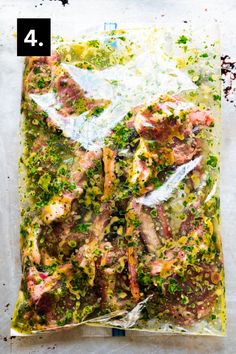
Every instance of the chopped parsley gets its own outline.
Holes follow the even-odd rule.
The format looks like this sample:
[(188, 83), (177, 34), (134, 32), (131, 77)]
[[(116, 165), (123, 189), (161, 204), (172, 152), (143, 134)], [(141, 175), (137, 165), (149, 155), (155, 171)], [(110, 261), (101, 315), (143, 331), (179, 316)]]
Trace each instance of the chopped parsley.
[(206, 53), (204, 53), (199, 56), (202, 58), (207, 58), (208, 56), (208, 54)]
[(77, 232), (87, 233), (88, 232), (91, 225), (91, 223), (82, 223), (77, 225), (74, 227), (74, 230)]
[(181, 35), (177, 41), (176, 43), (179, 44), (186, 44), (189, 40), (185, 35)]
[(121, 123), (120, 125), (119, 123), (113, 131), (113, 134), (111, 138), (114, 144), (117, 145), (118, 149), (122, 149), (126, 147), (130, 141), (131, 138), (133, 133), (133, 129), (131, 128), (127, 128), (124, 123)]
[(45, 82), (43, 78), (42, 78), (38, 80), (37, 85), (39, 89), (43, 89), (44, 88), (46, 83)]
[(180, 292), (182, 290), (178, 283), (178, 281), (174, 278), (169, 278), (168, 281), (168, 290), (170, 294), (175, 294), (176, 292)]
[(221, 100), (221, 96), (219, 95), (215, 95), (214, 93), (213, 97), (214, 101), (220, 101)]
[(218, 159), (217, 156), (213, 155), (210, 155), (207, 161), (207, 165), (212, 166), (210, 167), (214, 168), (216, 167), (218, 163)]

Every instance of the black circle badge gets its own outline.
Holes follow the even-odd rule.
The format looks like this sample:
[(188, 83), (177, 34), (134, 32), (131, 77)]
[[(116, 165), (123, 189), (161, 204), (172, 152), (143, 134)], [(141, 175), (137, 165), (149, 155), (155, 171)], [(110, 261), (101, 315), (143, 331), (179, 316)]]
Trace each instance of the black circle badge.
[(17, 56), (51, 56), (51, 19), (47, 18), (18, 18), (17, 21)]

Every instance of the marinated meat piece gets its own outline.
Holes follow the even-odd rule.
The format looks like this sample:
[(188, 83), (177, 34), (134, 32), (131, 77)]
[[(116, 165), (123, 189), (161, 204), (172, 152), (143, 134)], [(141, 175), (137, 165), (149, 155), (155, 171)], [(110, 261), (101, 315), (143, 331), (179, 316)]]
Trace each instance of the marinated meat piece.
[(138, 217), (138, 213), (140, 212), (140, 205), (133, 199), (128, 206), (126, 217), (126, 237), (128, 244), (128, 267), (131, 293), (136, 302), (138, 302), (140, 298), (140, 292), (137, 275), (138, 261), (138, 256), (137, 247), (134, 245), (138, 242), (139, 232), (138, 228), (140, 224)]
[(154, 223), (152, 217), (146, 212), (141, 209), (142, 208), (140, 204), (139, 205), (139, 210), (137, 207), (136, 210), (139, 223), (140, 221), (140, 225), (139, 227), (141, 236), (147, 248), (148, 252), (153, 253), (155, 253), (160, 245), (160, 241), (156, 231)]
[(50, 57), (28, 57), (27, 60), (28, 71), (27, 74), (27, 80), (24, 81), (24, 92), (28, 94), (31, 93), (47, 93), (51, 89), (52, 85), (52, 80), (53, 76), (54, 66), (57, 66), (60, 61), (60, 59), (57, 53), (55, 53)]
[(74, 113), (81, 114), (88, 111), (95, 111), (99, 106), (99, 111), (101, 111), (110, 103), (108, 100), (94, 99), (86, 97), (86, 93), (68, 74), (64, 74), (58, 78), (56, 85), (57, 94), (60, 102), (61, 102), (62, 106), (58, 111), (59, 112), (66, 117)]
[(195, 139), (190, 139), (189, 138), (187, 142), (182, 142), (176, 139), (174, 144), (172, 145), (174, 157), (174, 161), (176, 165), (181, 165), (189, 161), (200, 152), (200, 144), (201, 144), (199, 139), (193, 138)]
[(163, 142), (168, 141), (169, 137), (174, 135), (176, 136), (183, 135), (181, 128), (182, 125), (177, 114), (175, 114), (175, 108), (182, 104), (181, 100), (173, 98), (167, 96), (162, 98), (158, 101), (146, 107), (141, 108), (136, 114), (134, 125), (139, 134), (143, 137), (150, 140), (157, 140)]
[(90, 230), (90, 237), (91, 241), (102, 241), (104, 234), (105, 227), (106, 227), (109, 222), (110, 218), (112, 214), (112, 205), (108, 203), (103, 203), (101, 206), (99, 215), (95, 218), (94, 222)]
[(152, 173), (151, 169), (152, 163), (152, 156), (150, 152), (148, 150), (144, 140), (140, 138), (140, 142), (139, 146), (134, 155), (133, 163), (132, 164), (132, 168), (129, 173), (129, 179), (131, 184), (139, 183), (139, 184), (141, 188), (141, 193), (146, 192), (151, 189), (149, 188), (151, 187), (146, 187), (146, 184)]
[(92, 226), (89, 231), (88, 238), (89, 242), (84, 244), (78, 251), (76, 255), (75, 259), (78, 263), (79, 267), (84, 270), (84, 271), (88, 276), (88, 283), (93, 286), (96, 272), (95, 262), (96, 254), (96, 250), (99, 249), (99, 244), (103, 239), (105, 228), (109, 222), (112, 212), (111, 205), (105, 203), (101, 205), (100, 214), (96, 217)]
[(60, 278), (62, 274), (67, 275), (71, 274), (71, 271), (72, 267), (70, 264), (66, 264), (60, 267), (59, 267), (57, 272), (50, 276), (46, 273), (40, 272), (34, 267), (30, 268), (26, 278), (27, 286), (29, 292), (33, 303), (37, 303), (45, 293), (48, 293), (53, 290)]
[(174, 263), (174, 261), (172, 260), (163, 260), (159, 259), (161, 260), (156, 260), (152, 262), (151, 269), (151, 275), (154, 275), (152, 276), (159, 274), (163, 272), (169, 272), (171, 270)]
[(174, 137), (182, 139), (189, 136), (192, 130), (192, 127), (199, 126), (209, 126), (213, 123), (214, 119), (210, 112), (197, 110), (190, 104), (188, 104), (179, 98), (176, 98), (167, 96), (163, 96), (158, 101), (147, 107), (144, 107), (137, 111), (134, 122), (135, 128), (140, 135), (146, 139), (151, 140), (157, 140), (162, 143), (169, 141)]
[(190, 210), (188, 210), (186, 219), (181, 223), (179, 231), (180, 235), (186, 235), (190, 232), (191, 232), (194, 227), (194, 223), (193, 223), (196, 211), (197, 211), (200, 205), (200, 200), (199, 200), (195, 202), (188, 208)]
[(157, 207), (157, 212), (161, 226), (162, 230), (162, 233), (165, 238), (169, 238), (171, 237), (170, 228), (167, 216), (162, 204), (158, 204)]
[(36, 303), (39, 301), (43, 294), (49, 292), (53, 289), (56, 284), (58, 280), (58, 276), (50, 276), (49, 277), (47, 273), (41, 273), (37, 271), (35, 267), (31, 267), (29, 271), (27, 277), (27, 287), (33, 302)]
[(81, 149), (79, 149), (76, 153), (73, 164), (71, 168), (71, 179), (78, 187), (82, 188), (82, 184), (86, 177), (86, 173), (90, 168), (94, 167), (97, 161), (101, 159), (102, 155), (102, 151), (101, 150), (93, 151), (85, 151)]
[(38, 63), (36, 62), (32, 67), (32, 68), (28, 75), (28, 79), (25, 83), (24, 91), (27, 93), (37, 93), (41, 92), (46, 93), (48, 92), (51, 86), (51, 74), (52, 76), (51, 67), (46, 63)]
[[(209, 316), (213, 309), (216, 304), (216, 296), (213, 291), (208, 290), (206, 285), (201, 286), (201, 290), (196, 288), (196, 286), (187, 279), (186, 284), (187, 293), (184, 289), (184, 294), (179, 298), (177, 294), (173, 295), (171, 303), (166, 307), (165, 311), (168, 317), (169, 312), (176, 323), (182, 326), (192, 326), (195, 322), (205, 318)], [(200, 279), (208, 284), (208, 278), (204, 278), (204, 272), (199, 272), (195, 275)], [(184, 283), (180, 286), (184, 288)]]
[(31, 226), (28, 226), (26, 230), (27, 236), (27, 238), (28, 248), (24, 248), (22, 254), (23, 259), (28, 259), (33, 263), (39, 264), (41, 259), (41, 257), (38, 245), (38, 240), (40, 233), (40, 225), (38, 220), (34, 219)]
[[(46, 250), (50, 255), (54, 257), (59, 258), (63, 255), (66, 257), (70, 257), (73, 252), (83, 244), (88, 236), (88, 233), (76, 232), (74, 226), (75, 228), (75, 220), (66, 219), (66, 220), (62, 222), (58, 222), (53, 224), (53, 228), (44, 229), (43, 234), (46, 240), (42, 247), (46, 248)], [(44, 257), (45, 260), (45, 254)]]
[[(137, 255), (136, 251), (134, 247), (128, 247), (128, 263), (129, 277), (130, 281), (131, 293), (136, 302), (138, 302), (140, 299), (140, 292), (139, 285), (137, 279), (137, 270), (138, 264)], [(127, 231), (132, 231), (130, 230), (129, 230)]]
[(93, 167), (101, 155), (101, 151), (94, 152), (92, 151), (86, 152), (82, 151), (77, 152), (77, 156), (75, 157), (74, 162), (71, 168), (71, 181), (76, 184), (77, 187), (73, 189), (73, 191), (69, 193), (63, 192), (61, 196), (54, 196), (47, 205), (43, 208), (42, 215), (42, 219), (45, 224), (49, 224), (54, 221), (59, 220), (66, 217), (66, 215), (70, 212), (72, 203), (74, 199), (79, 197), (83, 191), (83, 182), (86, 177), (86, 172), (89, 168)]
[[(122, 309), (125, 305), (124, 297), (128, 295), (123, 291), (122, 293), (122, 285), (119, 281), (120, 278), (126, 276), (122, 270), (125, 265), (125, 259), (126, 257), (123, 250), (117, 247), (113, 247), (110, 242), (102, 242), (99, 248), (101, 255), (96, 263), (99, 270), (97, 277), (97, 281), (99, 289), (100, 290), (104, 308), (108, 307), (113, 311)], [(127, 291), (127, 287), (125, 290)]]
[(116, 180), (115, 169), (115, 159), (116, 155), (115, 151), (114, 151), (107, 147), (103, 147), (103, 155), (104, 171), (105, 175), (104, 184), (104, 194), (102, 197), (102, 201), (106, 201), (110, 199), (111, 199), (113, 190), (114, 188), (113, 186)]
[(39, 154), (40, 154), (44, 155), (47, 149), (47, 138), (45, 136), (41, 136), (36, 138), (32, 147), (32, 152)]
[(188, 117), (193, 125), (193, 126), (204, 125), (209, 126), (214, 122), (214, 118), (209, 111), (202, 111), (198, 110), (190, 113)]
[(50, 224), (51, 222), (66, 216), (69, 212), (70, 210), (73, 197), (72, 195), (64, 195), (62, 196), (54, 196), (49, 203), (49, 204), (44, 207), (42, 214), (42, 219), (45, 224)]
[(164, 245), (164, 250), (160, 249), (158, 254), (161, 254), (161, 259), (158, 259), (151, 262), (151, 274), (154, 275), (159, 274), (167, 276), (173, 274), (178, 273), (179, 270), (183, 270), (187, 268), (189, 264), (196, 260), (198, 256), (209, 250), (212, 240), (213, 227), (210, 220), (200, 220), (198, 226), (190, 232), (187, 237), (182, 235), (179, 240), (175, 242), (166, 250)]

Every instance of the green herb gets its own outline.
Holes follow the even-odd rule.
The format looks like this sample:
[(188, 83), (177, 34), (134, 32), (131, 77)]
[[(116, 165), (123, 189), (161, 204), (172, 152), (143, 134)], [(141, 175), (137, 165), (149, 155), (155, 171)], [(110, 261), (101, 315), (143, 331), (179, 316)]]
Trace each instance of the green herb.
[(137, 245), (138, 244), (134, 241), (130, 241), (129, 243), (128, 241), (128, 247), (136, 247)]
[(70, 240), (69, 242), (68, 240), (68, 245), (72, 248), (76, 248), (77, 244), (75, 240)]
[(150, 179), (150, 181), (154, 186), (155, 189), (157, 189), (162, 186), (163, 183), (156, 177), (154, 177)]
[(183, 304), (187, 304), (189, 301), (188, 297), (182, 294), (181, 295), (181, 303)]
[(157, 217), (157, 210), (156, 209), (152, 209), (150, 213), (152, 217)]
[(43, 314), (38, 315), (40, 316), (39, 322), (42, 326), (43, 325), (47, 324), (46, 316), (47, 315)]
[(140, 284), (146, 286), (151, 283), (151, 275), (149, 273), (142, 271), (144, 270), (140, 268), (139, 270), (138, 268), (138, 280)]
[(137, 219), (130, 219), (131, 224), (135, 226), (135, 228), (137, 228), (141, 225), (141, 221), (136, 218)]
[(87, 177), (91, 178), (95, 175), (95, 171), (96, 172), (94, 168), (89, 168), (86, 172)]
[(97, 40), (91, 40), (87, 42), (88, 45), (92, 47), (99, 48), (99, 41)]
[(183, 246), (182, 248), (184, 251), (191, 252), (193, 251), (193, 246), (187, 245), (188, 246)]
[(117, 145), (118, 148), (121, 149), (125, 148), (129, 142), (131, 136), (133, 131), (132, 129), (128, 128), (122, 123), (120, 124), (118, 124), (114, 130), (114, 134), (112, 135), (112, 139), (115, 145)]
[(98, 108), (97, 106), (93, 112), (93, 115), (98, 116), (104, 111), (104, 107), (102, 107), (98, 106)]
[(37, 83), (38, 88), (41, 89), (45, 87), (45, 83), (44, 79), (39, 79)]
[(100, 256), (102, 252), (100, 249), (95, 249), (93, 252), (94, 255), (96, 256)]
[(208, 54), (206, 53), (204, 53), (200, 55), (200, 57), (205, 58), (209, 57), (208, 56)]
[(58, 175), (61, 176), (66, 176), (67, 172), (67, 169), (63, 166), (59, 168), (58, 171)]
[(133, 112), (128, 112), (126, 115), (127, 118), (131, 118), (133, 114), (131, 113)]
[(216, 315), (215, 314), (211, 314), (210, 318), (211, 320), (215, 320), (216, 319)]
[(186, 289), (188, 294), (192, 293), (193, 292), (190, 286), (189, 287), (188, 285)]
[(170, 294), (175, 294), (173, 293), (178, 292), (182, 290), (179, 286), (177, 280), (173, 278), (169, 278), (168, 281), (168, 290)]
[(217, 156), (213, 155), (210, 155), (207, 161), (207, 165), (212, 166), (210, 167), (215, 168), (217, 166), (218, 160)]
[(118, 81), (116, 80), (111, 80), (110, 83), (115, 86), (119, 85), (118, 84)]
[(87, 316), (93, 312), (94, 306), (93, 306), (88, 305), (84, 307), (81, 312), (80, 316), (77, 316), (77, 318), (80, 322), (86, 318)]
[(212, 180), (211, 176), (208, 176), (206, 182), (207, 186), (211, 186), (213, 181)]
[(176, 43), (179, 44), (186, 44), (189, 40), (185, 35), (181, 35), (177, 41)]
[(77, 232), (81, 232), (85, 233), (88, 232), (91, 225), (91, 223), (83, 223), (76, 225), (74, 228), (75, 231)]
[(39, 67), (35, 67), (33, 70), (34, 74), (39, 74), (41, 71)]
[(76, 189), (76, 184), (74, 183), (68, 182), (70, 181), (65, 181), (55, 180), (53, 184), (51, 184), (50, 189), (53, 193), (54, 194), (58, 194), (62, 192), (63, 190), (71, 192), (75, 189)]
[(64, 319), (60, 320), (57, 321), (57, 325), (60, 326), (64, 326), (66, 324), (70, 323), (73, 317), (73, 312), (72, 310), (68, 310), (66, 313), (66, 317), (65, 315)]
[(159, 291), (162, 291), (162, 286), (164, 282), (164, 279), (159, 275), (155, 275), (153, 278), (153, 282), (155, 286), (156, 286)]
[(148, 160), (147, 156), (146, 158), (143, 152), (142, 154), (138, 155), (138, 156), (140, 160), (146, 162), (144, 161), (148, 161)]
[(26, 238), (28, 236), (28, 232), (24, 227), (23, 225), (20, 225), (20, 235), (24, 238)]
[(86, 103), (86, 102), (84, 98), (79, 98), (81, 99), (78, 99), (73, 102), (71, 102), (71, 104), (75, 110), (76, 110), (78, 114), (80, 114), (86, 111), (87, 110)]
[(221, 96), (219, 95), (213, 95), (214, 102), (215, 101), (220, 101), (221, 100)]
[(44, 173), (40, 178), (38, 182), (39, 185), (43, 190), (48, 191), (48, 187), (49, 187), (51, 181), (51, 177), (48, 173)]
[(57, 268), (57, 264), (55, 263), (49, 266), (50, 265), (40, 265), (40, 269), (39, 270), (43, 272), (47, 272), (49, 274), (47, 275), (52, 275), (54, 273)]
[(194, 74), (196, 72), (192, 69), (189, 69), (188, 72), (190, 75)]
[(213, 234), (211, 238), (214, 243), (216, 243), (217, 239), (217, 238), (215, 234)]

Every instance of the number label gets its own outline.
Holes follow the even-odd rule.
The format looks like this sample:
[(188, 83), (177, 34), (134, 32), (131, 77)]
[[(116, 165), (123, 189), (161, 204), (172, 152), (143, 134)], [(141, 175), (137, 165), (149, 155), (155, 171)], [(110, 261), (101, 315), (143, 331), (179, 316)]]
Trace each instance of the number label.
[(24, 40), (24, 43), (30, 43), (31, 45), (32, 46), (36, 46), (34, 45), (38, 42), (35, 38), (35, 30), (33, 29), (31, 29), (27, 34)]
[(51, 22), (50, 18), (17, 18), (17, 56), (51, 56)]

